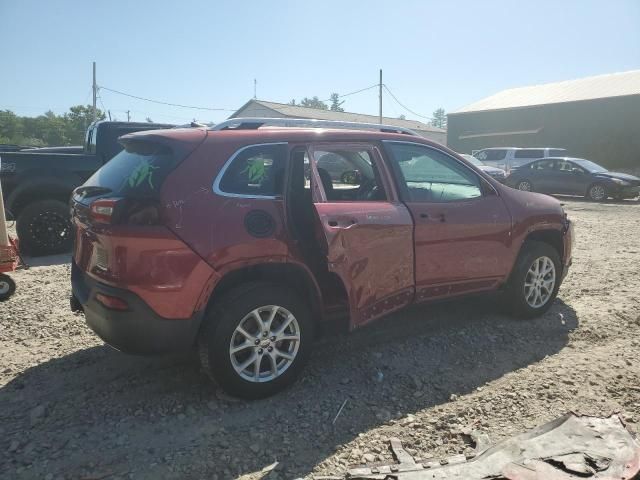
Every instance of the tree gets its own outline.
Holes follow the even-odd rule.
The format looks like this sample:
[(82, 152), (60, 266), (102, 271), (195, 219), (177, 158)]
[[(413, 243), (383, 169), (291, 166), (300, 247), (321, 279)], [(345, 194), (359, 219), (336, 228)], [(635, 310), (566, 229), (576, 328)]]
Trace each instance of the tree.
[(288, 103), (290, 105), (294, 106), (296, 105), (296, 101), (295, 99), (291, 99)]
[(405, 120), (406, 120), (406, 116), (403, 114), (402, 114), (398, 116), (398, 119)]
[(151, 123), (153, 123), (153, 121), (150, 117), (146, 117), (146, 122)]
[(305, 107), (319, 109), (324, 110), (328, 110), (328, 108), (327, 104), (322, 101), (316, 96), (312, 97), (314, 98), (310, 98), (306, 97), (301, 100), (299, 105)]
[[(8, 143), (33, 146), (52, 146), (79, 145), (83, 143), (87, 128), (93, 120), (93, 111), (91, 106), (76, 105), (70, 108), (68, 112), (62, 115), (57, 115), (51, 111), (37, 117), (22, 117), (8, 110), (0, 111), (0, 143)], [(100, 120), (105, 119), (105, 114), (98, 109), (96, 117)]]
[(432, 116), (431, 125), (438, 128), (446, 129), (447, 125), (447, 119), (445, 111), (443, 108), (439, 108), (433, 112)]
[(345, 102), (338, 99), (340, 98), (338, 94), (339, 93), (332, 93), (330, 97), (331, 104), (330, 109), (331, 111), (344, 112), (344, 109), (340, 107)]

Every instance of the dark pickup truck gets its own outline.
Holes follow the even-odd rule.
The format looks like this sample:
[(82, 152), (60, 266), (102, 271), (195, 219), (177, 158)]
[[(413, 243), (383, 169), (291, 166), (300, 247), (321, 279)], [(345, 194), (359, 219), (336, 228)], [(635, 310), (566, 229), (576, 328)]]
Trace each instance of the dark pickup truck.
[(16, 219), (16, 227), (22, 250), (30, 255), (41, 255), (65, 252), (71, 249), (72, 237), (68, 203), (73, 189), (85, 182), (91, 175), (114, 156), (122, 150), (122, 146), (117, 142), (120, 136), (138, 131), (171, 128), (175, 126), (166, 124), (99, 121), (88, 127), (83, 150), (78, 152), (76, 147), (34, 149), (0, 153), (0, 179), (2, 183), (4, 202), (10, 218)]

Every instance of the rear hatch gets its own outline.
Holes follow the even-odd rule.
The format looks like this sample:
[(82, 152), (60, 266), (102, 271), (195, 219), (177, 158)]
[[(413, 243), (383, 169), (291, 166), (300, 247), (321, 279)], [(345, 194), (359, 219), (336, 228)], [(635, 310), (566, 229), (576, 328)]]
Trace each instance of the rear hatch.
[(104, 282), (112, 284), (125, 284), (135, 281), (136, 273), (134, 266), (146, 252), (167, 247), (166, 241), (175, 242), (175, 238), (165, 226), (165, 216), (161, 200), (161, 190), (167, 177), (184, 159), (200, 145), (206, 136), (205, 129), (187, 129), (159, 130), (151, 132), (141, 132), (122, 136), (120, 141), (125, 148), (90, 177), (85, 183), (74, 191), (71, 202), (72, 216), (75, 229), (74, 260), (80, 269)]

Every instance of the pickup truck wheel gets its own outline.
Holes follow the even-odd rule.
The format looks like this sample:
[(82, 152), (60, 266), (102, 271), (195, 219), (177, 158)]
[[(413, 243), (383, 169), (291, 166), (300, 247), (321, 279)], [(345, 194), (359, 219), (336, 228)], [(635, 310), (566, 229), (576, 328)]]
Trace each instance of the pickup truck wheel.
[(201, 364), (208, 375), (226, 391), (235, 396), (248, 399), (262, 398), (275, 394), (294, 382), (307, 360), (313, 338), (313, 325), (309, 308), (291, 289), (264, 283), (254, 283), (230, 291), (215, 304), (205, 319), (205, 323), (199, 335), (198, 347)]
[(17, 219), (16, 230), (21, 243), (21, 248), (27, 253), (33, 255), (43, 255), (69, 252), (72, 242), (72, 232), (69, 209), (68, 205), (58, 200), (42, 200), (28, 204), (20, 213)]
[(15, 283), (9, 276), (4, 274), (0, 274), (0, 302), (4, 301), (11, 297), (15, 291), (16, 287)]
[(514, 315), (524, 318), (531, 318), (544, 314), (551, 306), (556, 297), (560, 285), (562, 268), (560, 258), (556, 249), (546, 243), (534, 241), (527, 241), (523, 247), (506, 288), (505, 299)]

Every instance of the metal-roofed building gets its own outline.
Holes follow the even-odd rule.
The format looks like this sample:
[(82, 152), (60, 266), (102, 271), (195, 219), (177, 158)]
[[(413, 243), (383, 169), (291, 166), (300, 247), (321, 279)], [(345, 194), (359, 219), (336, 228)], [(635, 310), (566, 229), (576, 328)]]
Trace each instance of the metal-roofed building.
[[(379, 124), (379, 116), (317, 109), (306, 107), (252, 99), (245, 104), (228, 118), (247, 117), (272, 118), (308, 118), (312, 119)], [(384, 117), (381, 123), (389, 125), (411, 129), (423, 137), (433, 140), (442, 144), (446, 144), (447, 137), (446, 130), (434, 127), (418, 121)]]
[(463, 153), (470, 153), (474, 150), (490, 147), (554, 147), (567, 149), (572, 156), (588, 158), (610, 167), (640, 168), (640, 70), (596, 76), (581, 79), (505, 90), (467, 106), (448, 115), (447, 143), (450, 148)]

